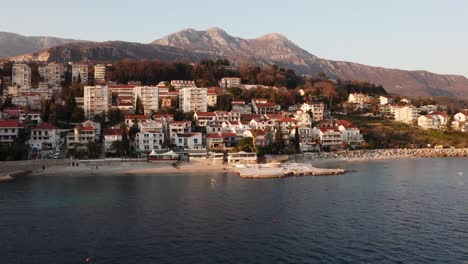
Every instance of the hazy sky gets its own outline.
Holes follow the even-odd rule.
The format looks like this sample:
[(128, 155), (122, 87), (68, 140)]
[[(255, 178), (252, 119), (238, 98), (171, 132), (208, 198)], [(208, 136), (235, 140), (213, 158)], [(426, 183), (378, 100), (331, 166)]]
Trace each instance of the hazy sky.
[(109, 40), (121, 40), (147, 43), (153, 40), (186, 28), (204, 29), (215, 26), (225, 29), (229, 34), (245, 38), (253, 38), (267, 33), (279, 32), (309, 52), (322, 58), (350, 61), (376, 66), (414, 70), (421, 69), (441, 73), (463, 74), (468, 77), (468, 0), (462, 0), (303, 0), (276, 1), (236, 0), (225, 1), (219, 0), (168, 0), (164, 1), (138, 0), (125, 1), (113, 0), (84, 0), (76, 1), (54, 0), (0, 0), (1, 11), (0, 30), (27, 35), (43, 35), (100, 41)]

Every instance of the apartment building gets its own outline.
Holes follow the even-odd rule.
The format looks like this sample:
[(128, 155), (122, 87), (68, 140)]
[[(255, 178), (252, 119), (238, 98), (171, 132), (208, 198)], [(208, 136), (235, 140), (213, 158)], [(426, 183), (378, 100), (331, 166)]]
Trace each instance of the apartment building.
[(216, 88), (208, 88), (207, 91), (207, 105), (212, 107), (216, 106), (217, 102), (217, 95)]
[(102, 84), (106, 82), (106, 72), (107, 66), (104, 64), (96, 64), (94, 67), (94, 80), (96, 84)]
[(57, 145), (61, 143), (60, 133), (60, 129), (52, 124), (45, 122), (35, 127), (31, 130), (30, 138), (28, 142), (31, 148), (32, 149), (40, 151), (41, 150), (46, 150), (55, 149)]
[(219, 86), (223, 89), (239, 87), (241, 86), (241, 78), (235, 77), (224, 77), (226, 78), (222, 78), (219, 82)]
[(252, 99), (252, 106), (254, 113), (262, 115), (267, 114), (273, 114), (277, 112), (280, 108), (276, 103), (268, 102), (268, 100), (266, 99)]
[(180, 89), (187, 88), (196, 87), (195, 82), (196, 81), (188, 80), (173, 80), (169, 83), (171, 83), (171, 86), (178, 90)]
[(198, 112), (196, 111), (207, 112), (207, 88), (187, 87), (189, 88), (183, 88), (179, 90), (179, 109), (185, 112)]
[(84, 94), (83, 99), (85, 116), (88, 118), (93, 118), (94, 116), (103, 112), (108, 112), (112, 105), (112, 95), (110, 91), (108, 86), (95, 85), (97, 86), (84, 86)]
[(311, 113), (312, 119), (315, 122), (319, 121), (324, 119), (325, 108), (325, 104), (321, 102), (313, 102), (311, 103), (304, 103), (300, 108), (303, 112), (310, 113)]
[(88, 65), (84, 63), (73, 63), (72, 66), (72, 81), (77, 82), (78, 82), (79, 79), (81, 82), (82, 83), (87, 83), (88, 81)]
[[(135, 105), (138, 97), (139, 97), (143, 106), (144, 110), (144, 114), (149, 114), (154, 111), (155, 112), (159, 111), (158, 110), (159, 96), (159, 88), (155, 86), (138, 86), (134, 88), (134, 99)], [(136, 110), (136, 104), (135, 106), (134, 110), (135, 108)]]
[(30, 87), (31, 85), (31, 68), (29, 65), (21, 63), (14, 63), (12, 69), (12, 86)]
[(163, 132), (153, 131), (141, 131), (136, 134), (135, 140), (136, 150), (139, 152), (150, 152), (153, 150), (161, 150), (163, 147), (165, 139), (165, 136)]
[(38, 70), (41, 78), (46, 86), (50, 86), (54, 87), (61, 86), (61, 84), (65, 79), (65, 68), (63, 64), (57, 63), (47, 63), (49, 64), (43, 66), (39, 66)]
[(100, 136), (101, 129), (100, 124), (89, 120), (87, 120), (74, 128), (72, 132), (67, 133), (66, 138), (67, 136), (67, 149), (86, 149), (86, 145), (90, 142), (94, 142), (98, 140)]
[(19, 120), (0, 120), (0, 143), (11, 143), (15, 140), (19, 133), (20, 129), (24, 129), (23, 123), (19, 122)]

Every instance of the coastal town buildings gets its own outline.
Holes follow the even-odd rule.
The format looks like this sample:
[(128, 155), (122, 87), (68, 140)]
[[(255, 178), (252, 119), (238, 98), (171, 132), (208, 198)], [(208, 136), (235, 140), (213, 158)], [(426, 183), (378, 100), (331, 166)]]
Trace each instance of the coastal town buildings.
[[(134, 91), (134, 100), (135, 104), (136, 104), (137, 100), (137, 98), (140, 98), (144, 110), (144, 114), (148, 115), (152, 113), (153, 112), (157, 112), (159, 108), (159, 91), (158, 87), (154, 86), (138, 86), (133, 89)], [(136, 105), (134, 107), (134, 109), (136, 109)]]
[(114, 142), (118, 141), (122, 141), (123, 132), (124, 132), (122, 129), (118, 128), (111, 128), (107, 129), (104, 129), (103, 133), (104, 139), (104, 151), (107, 153), (114, 153), (117, 151), (113, 147)]
[(99, 140), (101, 128), (99, 123), (95, 122), (88, 120), (78, 125), (70, 132), (68, 132), (66, 136), (67, 140), (67, 149), (77, 149), (86, 150), (86, 145), (90, 142), (95, 142)]
[(254, 113), (259, 114), (273, 114), (279, 111), (280, 110), (280, 106), (275, 103), (270, 102), (266, 99), (252, 99), (252, 108)]
[(443, 130), (447, 128), (447, 124), (450, 117), (447, 114), (438, 112), (434, 112), (432, 113), (427, 115), (423, 115), (418, 118), (418, 124), (421, 128), (426, 130), (430, 129), (437, 130)]
[(46, 122), (44, 122), (31, 129), (31, 134), (28, 142), (32, 150), (36, 150), (37, 151), (55, 149), (61, 142), (60, 129), (54, 125)]
[(170, 85), (176, 89), (177, 90), (185, 88), (189, 88), (196, 87), (195, 81), (189, 80), (171, 80)]
[(163, 147), (165, 140), (165, 135), (163, 132), (159, 131), (160, 132), (154, 131), (141, 131), (136, 134), (135, 140), (136, 146), (136, 150), (139, 152), (143, 152), (148, 153), (152, 151), (153, 150), (159, 150), (163, 149)]
[(97, 64), (95, 65), (94, 66), (94, 80), (95, 84), (104, 84), (106, 81), (106, 72), (107, 66), (104, 64)]
[(459, 112), (456, 114), (454, 116), (452, 123), (452, 129), (458, 131), (464, 132), (468, 132), (468, 111), (463, 111), (465, 112)]
[(19, 120), (15, 119), (12, 119), (8, 120), (0, 120), (0, 143), (11, 143), (18, 137), (20, 130), (24, 128), (24, 125)]
[(88, 83), (88, 64), (82, 63), (73, 63), (72, 66), (72, 81), (75, 82)]
[(313, 102), (311, 103), (306, 103), (302, 104), (300, 108), (303, 112), (310, 113), (312, 117), (313, 122), (316, 122), (324, 119), (325, 110), (325, 106), (323, 102)]
[(252, 113), (252, 109), (250, 105), (246, 104), (246, 102), (244, 101), (233, 101), (231, 102), (232, 108), (232, 112), (234, 112), (242, 114), (250, 114)]
[(208, 88), (207, 91), (207, 105), (213, 107), (215, 107), (217, 103), (217, 93), (216, 88)]
[(179, 90), (179, 109), (185, 112), (195, 112), (199, 111), (202, 112), (206, 112), (208, 104), (207, 99), (207, 88), (190, 87), (186, 87)]
[(84, 113), (87, 118), (92, 118), (99, 114), (106, 113), (108, 112), (112, 105), (112, 95), (110, 90), (108, 86), (97, 85), (93, 86), (84, 86), (84, 94), (83, 98), (84, 106)]
[(202, 133), (198, 132), (189, 132), (185, 133), (176, 133), (174, 139), (174, 143), (177, 147), (185, 149), (202, 149), (206, 147), (203, 144), (203, 138)]
[(59, 63), (52, 62), (38, 68), (39, 74), (43, 82), (46, 86), (56, 87), (61, 86), (61, 82), (65, 81), (65, 68), (63, 64)]
[(235, 77), (227, 77), (223, 78), (219, 81), (219, 85), (222, 89), (235, 88), (239, 88), (241, 85), (241, 78)]
[(29, 65), (22, 63), (14, 63), (12, 67), (12, 86), (30, 87), (31, 85), (31, 68)]

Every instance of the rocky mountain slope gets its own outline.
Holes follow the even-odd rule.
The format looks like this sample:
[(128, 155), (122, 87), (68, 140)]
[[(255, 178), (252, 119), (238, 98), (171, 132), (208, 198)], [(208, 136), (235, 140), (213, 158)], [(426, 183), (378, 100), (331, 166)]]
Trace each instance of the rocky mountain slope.
[[(42, 41), (48, 45), (61, 44), (60, 40), (73, 42), (41, 50), (39, 45), (34, 52), (10, 58), (20, 60), (61, 61), (76, 61), (113, 62), (125, 59), (157, 59), (161, 61), (186, 61), (195, 62), (201, 59), (226, 58), (238, 64), (246, 62), (267, 66), (276, 64), (282, 67), (294, 69), (297, 73), (309, 75), (316, 75), (321, 72), (326, 73), (329, 77), (344, 80), (360, 80), (383, 85), (386, 90), (392, 93), (410, 96), (440, 96), (464, 98), (468, 99), (468, 78), (458, 75), (444, 75), (436, 74), (425, 71), (409, 71), (368, 66), (351, 62), (326, 60), (311, 54), (298, 46), (280, 34), (275, 33), (252, 39), (245, 39), (231, 36), (219, 28), (211, 28), (205, 31), (190, 29), (183, 30), (154, 41), (149, 44), (132, 43), (119, 41), (105, 42), (76, 42), (72, 40), (51, 39)], [(3, 43), (14, 43), (13, 39), (6, 42), (0, 33), (0, 56), (2, 47), (5, 51)], [(21, 41), (20, 36), (13, 34), (14, 39)], [(25, 37), (25, 47), (31, 37)]]
[(81, 40), (66, 39), (51, 37), (33, 36), (29, 37), (7, 32), (0, 32), (0, 58), (15, 56), (20, 54), (31, 53), (41, 50), (60, 45), (70, 43), (77, 42)]

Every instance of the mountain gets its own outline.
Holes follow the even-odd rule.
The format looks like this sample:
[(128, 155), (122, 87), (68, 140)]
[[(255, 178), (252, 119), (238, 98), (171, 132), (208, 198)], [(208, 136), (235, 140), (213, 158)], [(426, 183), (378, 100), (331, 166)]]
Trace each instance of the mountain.
[[(181, 61), (194, 62), (204, 59), (226, 58), (235, 63), (240, 64), (245, 62), (268, 66), (276, 64), (281, 67), (293, 69), (299, 74), (314, 75), (323, 72), (332, 78), (346, 80), (360, 80), (383, 85), (388, 92), (408, 96), (441, 96), (468, 99), (468, 78), (458, 75), (444, 75), (432, 73), (425, 71), (409, 71), (368, 66), (351, 62), (327, 60), (311, 54), (295, 44), (282, 35), (277, 33), (268, 34), (254, 39), (245, 39), (231, 36), (220, 28), (211, 28), (205, 31), (190, 29), (183, 30), (147, 44), (133, 43), (120, 41), (98, 42), (78, 42), (74, 40), (68, 40), (49, 38), (41, 42), (50, 45), (59, 44), (42, 50), (38, 45), (34, 52), (8, 58), (15, 60), (62, 61), (76, 61), (113, 62), (125, 59), (141, 60), (146, 59), (157, 59), (161, 61)], [(17, 43), (18, 47), (29, 45), (31, 37), (24, 37), (9, 33), (0, 33), (0, 55), (2, 54), (1, 50), (8, 50), (6, 43), (20, 42), (24, 38), (25, 44)], [(61, 45), (60, 41), (72, 41)], [(11, 36), (10, 41), (6, 36)]]
[(171, 46), (193, 51), (199, 53), (207, 53), (225, 57), (238, 63), (245, 61), (252, 61), (264, 65), (271, 65), (276, 64), (282, 67), (290, 68), (302, 74), (311, 74), (315, 75), (321, 72), (326, 73), (328, 77), (346, 80), (361, 80), (383, 85), (388, 92), (409, 96), (439, 96), (468, 98), (468, 78), (458, 75), (444, 75), (436, 74), (425, 71), (409, 71), (368, 66), (356, 63), (340, 61), (335, 61), (318, 58), (293, 43), (285, 37), (277, 33), (270, 34), (254, 39), (244, 39), (228, 35), (224, 30), (217, 28), (211, 28), (205, 31), (199, 31), (192, 29), (183, 30), (152, 42), (154, 44)]
[(79, 40), (57, 38), (53, 37), (32, 36), (30, 37), (7, 32), (0, 32), (0, 58), (9, 57), (27, 53), (30, 53), (60, 45), (74, 42), (78, 42)]
[(53, 61), (66, 62), (73, 61), (114, 62), (126, 59), (138, 60), (147, 59), (151, 60), (156, 59), (163, 62), (180, 61), (194, 62), (203, 59), (214, 59), (218, 57), (207, 54), (197, 53), (190, 51), (181, 49), (176, 47), (153, 44), (146, 44), (117, 41), (109, 41), (107, 42), (84, 42), (70, 43), (54, 47), (33, 53), (16, 56), (9, 58), (18, 61)]

